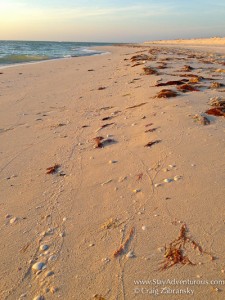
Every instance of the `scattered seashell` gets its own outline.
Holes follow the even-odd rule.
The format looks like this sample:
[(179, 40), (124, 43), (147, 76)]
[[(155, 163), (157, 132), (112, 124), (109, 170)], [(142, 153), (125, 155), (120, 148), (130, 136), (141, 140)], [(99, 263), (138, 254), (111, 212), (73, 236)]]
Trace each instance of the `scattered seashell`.
[(61, 237), (64, 237), (65, 236), (65, 232), (63, 232), (59, 233), (60, 238)]
[(136, 255), (132, 252), (134, 251), (129, 251), (126, 255), (127, 258), (134, 258), (135, 256)]
[(222, 268), (221, 273), (225, 273), (225, 270), (223, 269)]
[(135, 189), (131, 192), (136, 193), (138, 193), (142, 191), (139, 189)]
[(156, 188), (162, 185), (160, 183), (156, 183), (155, 185), (154, 183), (154, 187), (156, 187)]
[(10, 224), (16, 223), (15, 222), (19, 219), (16, 217), (12, 217), (14, 218), (11, 218), (9, 222), (10, 222)]
[(163, 247), (159, 247), (157, 250), (162, 253), (165, 252), (165, 248)]
[(57, 256), (55, 255), (51, 255), (48, 260), (49, 262), (53, 262), (57, 260)]
[(119, 182), (121, 183), (122, 182), (126, 180), (127, 178), (127, 176), (123, 177), (120, 177), (118, 181)]
[(146, 226), (142, 226), (142, 230), (145, 231), (146, 230)]
[(51, 287), (50, 290), (51, 293), (53, 294), (57, 292), (58, 288), (54, 287)]
[(41, 250), (39, 251), (45, 251), (50, 247), (48, 245), (44, 244), (45, 245), (41, 245), (39, 249)]
[(54, 273), (53, 271), (48, 271), (45, 273), (45, 277), (49, 277), (55, 274)]
[(109, 163), (110, 164), (114, 164), (118, 162), (114, 160), (110, 160)]
[(102, 262), (107, 263), (111, 261), (109, 258), (104, 258), (103, 257)]
[(41, 271), (46, 268), (46, 267), (45, 263), (41, 262), (39, 262), (35, 263), (32, 267), (32, 271), (33, 270), (37, 272), (37, 271)]
[(63, 221), (64, 223), (67, 219), (65, 216), (63, 219)]
[(195, 164), (191, 164), (191, 167), (195, 167), (196, 165)]
[(110, 180), (106, 181), (101, 184), (101, 186), (103, 186), (113, 181), (112, 180), (111, 178)]
[(95, 245), (96, 244), (93, 243), (89, 244), (89, 247), (94, 247)]
[(44, 296), (40, 295), (36, 296), (32, 299), (35, 300), (45, 300)]
[(173, 179), (168, 178), (163, 180), (165, 183), (169, 183), (173, 181)]
[(164, 167), (163, 172), (168, 172), (169, 171), (166, 167), (165, 169)]
[(182, 179), (182, 176), (177, 175), (174, 177), (174, 181), (178, 181), (178, 180)]
[(172, 166), (172, 164), (167, 167), (171, 168), (175, 168), (176, 166), (174, 163)]

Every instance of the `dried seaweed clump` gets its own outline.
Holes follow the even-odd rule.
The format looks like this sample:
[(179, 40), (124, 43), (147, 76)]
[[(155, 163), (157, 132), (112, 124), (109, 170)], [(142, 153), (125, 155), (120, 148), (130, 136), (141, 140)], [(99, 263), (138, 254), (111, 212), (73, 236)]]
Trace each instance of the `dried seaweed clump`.
[(161, 142), (161, 140), (156, 140), (148, 142), (148, 143), (144, 146), (150, 148), (151, 147), (155, 144), (157, 144)]
[(204, 125), (209, 125), (210, 124), (210, 120), (206, 117), (202, 115), (195, 115), (194, 118), (199, 124)]
[(182, 85), (186, 82), (188, 82), (188, 79), (181, 79), (183, 80), (168, 81), (163, 83), (159, 83), (154, 86), (158, 86), (156, 87), (161, 86), (176, 85)]
[(182, 84), (184, 85), (180, 85), (177, 89), (182, 92), (194, 91), (198, 91), (200, 90), (196, 88), (189, 84)]
[(160, 91), (156, 96), (156, 98), (167, 98), (174, 97), (178, 96), (178, 93), (175, 91), (168, 89), (164, 89)]
[(188, 65), (184, 65), (181, 70), (183, 72), (184, 71), (185, 72), (189, 72), (194, 69), (194, 68)]
[(118, 249), (114, 252), (113, 256), (116, 257), (120, 256), (122, 254), (126, 251), (126, 249), (128, 246), (131, 240), (133, 235), (134, 235), (134, 227), (132, 227), (124, 243), (122, 243)]
[(214, 107), (206, 111), (207, 114), (217, 116), (224, 116), (225, 118), (225, 99), (223, 99), (219, 97), (215, 97), (211, 99), (210, 105)]
[(212, 82), (210, 86), (211, 89), (214, 89), (223, 87), (224, 85), (218, 82)]
[(145, 54), (140, 54), (142, 55), (136, 55), (131, 57), (131, 61), (134, 62), (146, 60), (150, 59), (149, 58), (149, 56)]
[(49, 167), (45, 170), (47, 170), (46, 174), (53, 174), (57, 173), (59, 168), (60, 168), (60, 165), (58, 164), (53, 165), (55, 166)]
[(110, 138), (104, 139), (104, 137), (100, 136), (96, 136), (98, 137), (93, 138), (93, 140), (95, 143), (94, 148), (103, 148), (108, 145), (113, 144), (117, 143), (116, 142), (115, 140)]
[(161, 269), (159, 270), (166, 270), (173, 266), (177, 264), (188, 265), (196, 265), (195, 263), (191, 262), (187, 254), (187, 250), (186, 246), (189, 245), (193, 250), (197, 250), (200, 254), (206, 254), (210, 256), (212, 261), (213, 259), (212, 255), (204, 251), (201, 246), (190, 237), (188, 235), (188, 230), (186, 224), (183, 224), (180, 230), (180, 234), (179, 234), (178, 238), (171, 242), (168, 247), (166, 246), (165, 245), (164, 261), (162, 262), (163, 266), (159, 268)]
[(145, 75), (150, 75), (154, 74), (157, 75), (158, 74), (156, 70), (151, 67), (147, 66), (149, 67), (145, 67), (143, 68)]

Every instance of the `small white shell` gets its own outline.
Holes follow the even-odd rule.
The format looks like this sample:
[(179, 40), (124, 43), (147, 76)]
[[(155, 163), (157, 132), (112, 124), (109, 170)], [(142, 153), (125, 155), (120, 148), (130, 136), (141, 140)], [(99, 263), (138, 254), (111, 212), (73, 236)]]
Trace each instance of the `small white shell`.
[(154, 187), (156, 187), (156, 188), (162, 185), (160, 183), (156, 183), (155, 185), (154, 183)]
[(45, 251), (50, 247), (48, 245), (44, 244), (45, 245), (41, 245), (39, 249), (41, 250), (39, 251)]
[(135, 257), (135, 253), (134, 255), (133, 251), (129, 251), (126, 255), (127, 258), (131, 258)]
[(44, 300), (44, 297), (41, 295), (39, 295), (35, 297), (34, 296), (33, 300)]
[(146, 226), (142, 226), (142, 230), (145, 231), (146, 230)]
[(32, 266), (32, 270), (36, 271), (40, 271), (46, 268), (46, 265), (42, 262), (38, 262), (36, 263)]
[(10, 224), (11, 224), (15, 223), (18, 219), (15, 217), (14, 217), (10, 219)]
[(135, 189), (131, 192), (135, 193), (139, 193), (141, 190), (139, 189)]
[(168, 178), (163, 180), (165, 183), (169, 183), (173, 181), (173, 179)]
[(174, 181), (178, 181), (178, 180), (182, 179), (182, 177), (178, 175), (177, 174), (174, 178)]

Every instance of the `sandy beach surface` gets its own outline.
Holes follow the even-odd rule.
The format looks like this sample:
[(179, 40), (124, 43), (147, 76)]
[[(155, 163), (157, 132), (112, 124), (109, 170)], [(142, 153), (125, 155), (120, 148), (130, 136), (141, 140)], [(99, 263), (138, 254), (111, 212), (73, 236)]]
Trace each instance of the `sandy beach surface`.
[(225, 55), (222, 47), (213, 52), (206, 47), (199, 49), (148, 44), (140, 46), (103, 47), (112, 54), (89, 57), (81, 57), (6, 68), (0, 70), (0, 228), (0, 299), (47, 299), (80, 300), (187, 299), (225, 299), (224, 200), (225, 97)]

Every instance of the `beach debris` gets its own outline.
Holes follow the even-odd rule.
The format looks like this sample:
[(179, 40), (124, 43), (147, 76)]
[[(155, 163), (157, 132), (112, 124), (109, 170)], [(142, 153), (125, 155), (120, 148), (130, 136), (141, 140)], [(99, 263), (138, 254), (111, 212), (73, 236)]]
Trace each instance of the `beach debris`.
[(206, 111), (207, 114), (215, 116), (224, 116), (225, 118), (225, 107), (214, 107), (216, 108), (212, 108)]
[(53, 294), (57, 292), (58, 290), (58, 288), (56, 287), (51, 287), (50, 290), (51, 293)]
[(135, 189), (131, 191), (134, 193), (138, 193), (142, 191), (139, 189)]
[(36, 296), (32, 299), (35, 300), (45, 300), (44, 296), (40, 295)]
[(183, 72), (189, 72), (194, 69), (194, 68), (188, 65), (184, 65), (180, 71)]
[(134, 252), (133, 251), (129, 251), (126, 255), (126, 258), (134, 258), (135, 256)]
[(101, 182), (101, 186), (103, 186), (107, 184), (112, 182), (112, 179), (110, 179), (106, 181), (102, 183)]
[(157, 83), (155, 86), (159, 87), (160, 86), (176, 85), (183, 85), (184, 83), (190, 81), (187, 79), (181, 79), (183, 80), (169, 81), (168, 81), (164, 83)]
[(196, 250), (201, 254), (205, 254), (209, 255), (212, 259), (212, 255), (204, 251), (200, 245), (189, 236), (188, 235), (188, 231), (187, 226), (185, 223), (181, 226), (179, 236), (169, 244), (169, 247), (165, 246), (164, 258), (164, 262), (160, 263), (164, 265), (159, 269), (162, 270), (166, 270), (173, 266), (177, 264), (188, 265), (196, 265), (195, 263), (191, 262), (187, 254), (187, 245), (191, 246), (192, 250)]
[(158, 73), (156, 70), (149, 66), (147, 67), (145, 67), (143, 68), (145, 75), (150, 75), (154, 74), (157, 75)]
[(143, 176), (143, 173), (140, 173), (136, 175), (137, 177), (137, 181), (142, 180)]
[(205, 116), (203, 115), (199, 115), (197, 114), (193, 117), (199, 124), (204, 125), (209, 125), (210, 124), (210, 120)]
[(128, 246), (134, 234), (134, 228), (133, 226), (130, 230), (128, 235), (124, 242), (124, 243), (121, 244), (119, 248), (115, 251), (113, 255), (115, 258), (123, 254), (126, 250), (126, 249)]
[(47, 170), (46, 174), (53, 174), (57, 173), (59, 168), (60, 168), (60, 165), (58, 164), (53, 165), (55, 166), (49, 167), (45, 170)]
[(225, 107), (225, 99), (224, 99), (220, 97), (213, 97), (211, 98), (210, 99), (210, 104), (211, 106), (220, 107)]
[(182, 92), (194, 91), (198, 91), (200, 90), (196, 88), (189, 84), (184, 84), (179, 86), (178, 85), (177, 89)]
[(161, 140), (153, 140), (155, 141), (151, 141), (147, 143), (144, 147), (149, 147), (149, 148), (153, 146), (155, 144), (157, 144), (161, 142)]
[(120, 225), (119, 221), (120, 220), (116, 218), (116, 219), (111, 218), (105, 222), (101, 225), (101, 229), (107, 229), (107, 230), (112, 228), (116, 228)]
[(45, 251), (49, 249), (49, 246), (46, 244), (42, 244), (44, 245), (41, 245), (39, 249), (41, 250), (39, 251)]
[(196, 76), (195, 77), (191, 77), (189, 80), (189, 83), (199, 83), (201, 79), (200, 78), (202, 77)]
[(183, 176), (178, 175), (174, 176), (173, 180), (176, 181), (178, 181), (182, 179), (182, 177)]
[(111, 160), (110, 159), (109, 164), (114, 164), (118, 162), (115, 160)]
[(148, 123), (150, 124), (146, 124), (145, 127), (149, 127), (153, 125), (153, 123)]
[(149, 132), (153, 132), (157, 130), (157, 128), (150, 128), (152, 129), (145, 130), (145, 133)]
[(98, 90), (102, 90), (106, 89), (106, 87), (99, 87)]
[(93, 296), (93, 299), (98, 300), (107, 300), (101, 295), (97, 294)]
[(170, 178), (167, 178), (163, 180), (163, 182), (168, 183), (172, 182), (174, 180)]
[(120, 183), (126, 180), (127, 178), (127, 176), (123, 177), (120, 177), (118, 181)]
[(215, 72), (224, 73), (225, 73), (225, 69), (219, 69), (215, 70)]
[(110, 117), (106, 117), (102, 118), (102, 121), (110, 120), (114, 117), (112, 116), (108, 116)]
[(98, 132), (102, 129), (115, 124), (116, 123), (109, 123), (107, 124), (103, 124), (100, 128), (95, 131)]
[(158, 183), (154, 184), (154, 188), (155, 186), (156, 188), (161, 186), (162, 184), (161, 183)]
[(113, 108), (113, 106), (105, 106), (107, 107), (103, 107), (97, 110), (97, 111), (108, 110)]
[(149, 58), (149, 56), (145, 54), (141, 54), (143, 55), (135, 55), (131, 57), (131, 61), (134, 62), (146, 60), (150, 59)]
[(223, 87), (224, 85), (218, 82), (212, 82), (210, 86), (211, 89), (215, 89)]
[(54, 273), (53, 271), (47, 271), (44, 275), (46, 276), (44, 277), (49, 277), (55, 274)]
[(145, 102), (132, 106), (125, 108), (127, 109), (131, 109), (143, 106), (144, 105), (148, 103), (146, 102)]
[(88, 69), (89, 72), (94, 71), (94, 69)]
[(101, 136), (99, 136), (92, 139), (95, 141), (96, 145), (95, 144), (94, 148), (102, 148), (103, 147), (102, 140), (105, 138)]
[(147, 229), (146, 226), (142, 226), (142, 230), (145, 231)]
[(95, 140), (95, 144), (94, 148), (103, 148), (108, 145), (111, 144), (113, 144), (117, 142), (114, 139), (110, 138), (105, 139), (104, 137), (100, 136), (93, 138), (94, 142)]
[(46, 268), (46, 267), (45, 263), (41, 262), (39, 262), (35, 263), (32, 267), (32, 270), (36, 272), (41, 271)]
[(14, 218), (11, 218), (9, 222), (11, 223), (9, 224), (13, 224), (17, 222), (18, 220), (18, 218), (16, 217), (12, 217)]
[(167, 98), (174, 97), (178, 96), (178, 93), (175, 91), (168, 89), (164, 89), (160, 91), (156, 96), (156, 98)]

